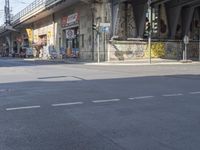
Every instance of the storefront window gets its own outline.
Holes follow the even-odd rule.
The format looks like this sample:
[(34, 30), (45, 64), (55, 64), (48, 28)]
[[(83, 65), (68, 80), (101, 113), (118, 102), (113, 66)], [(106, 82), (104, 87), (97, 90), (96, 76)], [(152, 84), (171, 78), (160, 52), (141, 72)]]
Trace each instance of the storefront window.
[(78, 27), (74, 27), (76, 28), (72, 28), (65, 30), (66, 34), (66, 42), (67, 56), (70, 57), (79, 57), (79, 31)]

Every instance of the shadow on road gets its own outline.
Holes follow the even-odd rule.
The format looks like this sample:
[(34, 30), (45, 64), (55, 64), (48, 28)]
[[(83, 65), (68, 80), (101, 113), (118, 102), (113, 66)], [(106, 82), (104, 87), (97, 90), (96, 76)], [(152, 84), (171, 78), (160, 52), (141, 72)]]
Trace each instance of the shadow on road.
[(39, 60), (27, 59), (25, 60), (21, 59), (5, 58), (0, 58), (0, 67), (13, 67), (28, 66), (35, 66), (50, 65), (54, 65), (65, 64), (67, 63), (61, 60)]
[[(40, 99), (47, 100), (45, 99), (51, 100), (50, 99), (54, 100), (54, 98), (59, 99), (59, 98), (63, 99), (68, 98), (76, 99), (83, 98), (111, 98), (124, 97), (126, 98), (130, 96), (155, 95), (166, 93), (185, 92), (200, 90), (199, 86), (200, 82), (200, 75), (195, 75), (190, 74), (186, 75), (176, 75), (154, 76), (141, 77), (123, 78), (103, 79), (87, 80), (83, 78), (75, 76), (50, 76), (38, 77), (37, 81), (33, 81), (10, 83), (0, 83), (0, 97), (3, 93), (4, 97), (7, 90), (7, 97), (12, 97), (17, 96), (26, 97), (32, 101), (32, 97), (38, 96), (36, 101)], [(13, 91), (9, 94), (8, 90)], [(0, 101), (3, 100), (1, 97)], [(49, 96), (52, 95), (53, 97)]]
[[(196, 91), (200, 91), (199, 85), (200, 83), (200, 75), (172, 75), (170, 76), (157, 76), (111, 79), (89, 80), (82, 80), (77, 77), (69, 81), (64, 76), (48, 78), (39, 78), (39, 81), (0, 84), (0, 138), (1, 148), (5, 150), (12, 149), (41, 150), (53, 150), (57, 149), (76, 150), (106, 150), (161, 149), (179, 149), (184, 150), (188, 149), (193, 150), (200, 146), (199, 135), (200, 137), (199, 123), (200, 111), (199, 107), (200, 103), (199, 99), (188, 95), (189, 92)], [(29, 106), (31, 105), (41, 105), (41, 109), (31, 110), (22, 110), (10, 112), (6, 112), (5, 108), (10, 107)], [(82, 101), (85, 105), (77, 106), (66, 106), (59, 108), (52, 108), (50, 104), (73, 102)], [(92, 100), (115, 99), (121, 99), (120, 102), (101, 104), (91, 104)], [(128, 101), (128, 97), (155, 96), (151, 99)], [(165, 98), (161, 96), (164, 94), (172, 94), (175, 93), (182, 93), (185, 96)], [(54, 81), (59, 78), (63, 78), (63, 81)]]

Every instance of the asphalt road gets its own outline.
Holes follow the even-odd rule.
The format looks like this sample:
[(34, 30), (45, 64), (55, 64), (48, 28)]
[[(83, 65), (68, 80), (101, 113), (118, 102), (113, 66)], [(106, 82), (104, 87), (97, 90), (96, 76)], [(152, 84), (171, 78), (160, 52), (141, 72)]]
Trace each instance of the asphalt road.
[(200, 63), (184, 64), (140, 65), (90, 65), (78, 64), (74, 65), (70, 64), (46, 62), (25, 61), (9, 59), (0, 59), (0, 150), (196, 150), (200, 148), (200, 79)]

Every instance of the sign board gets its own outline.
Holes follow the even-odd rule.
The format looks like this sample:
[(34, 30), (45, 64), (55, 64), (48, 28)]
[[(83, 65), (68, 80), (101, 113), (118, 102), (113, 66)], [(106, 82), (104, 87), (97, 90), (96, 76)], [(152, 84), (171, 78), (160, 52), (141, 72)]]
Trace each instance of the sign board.
[(100, 32), (109, 33), (110, 31), (110, 27), (106, 26), (101, 26), (100, 28)]
[(32, 29), (27, 28), (26, 31), (26, 32), (28, 36), (29, 42), (32, 42), (33, 40), (33, 33)]
[(62, 27), (66, 27), (76, 24), (78, 24), (79, 20), (79, 13), (77, 12), (68, 16), (63, 17), (61, 21), (62, 25)]
[(110, 27), (110, 23), (100, 23), (100, 26), (103, 27)]
[(186, 35), (185, 34), (183, 41), (184, 39), (184, 44), (189, 44), (189, 37)]
[(74, 30), (66, 30), (66, 38), (69, 39), (73, 39), (75, 36)]
[(149, 8), (151, 6), (152, 0), (148, 0), (147, 3)]
[(76, 13), (69, 15), (67, 18), (67, 24), (70, 24), (76, 22), (78, 19), (78, 13)]

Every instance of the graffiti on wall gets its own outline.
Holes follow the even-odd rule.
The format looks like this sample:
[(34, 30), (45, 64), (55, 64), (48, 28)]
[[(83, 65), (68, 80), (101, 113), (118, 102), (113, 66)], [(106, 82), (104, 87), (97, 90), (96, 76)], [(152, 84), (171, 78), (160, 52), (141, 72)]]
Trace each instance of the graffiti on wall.
[(120, 60), (130, 60), (144, 58), (145, 55), (146, 45), (144, 42), (139, 42), (134, 44), (132, 43), (111, 43), (111, 47), (110, 51), (111, 55), (111, 61), (112, 59), (117, 60), (115, 59)]
[[(122, 61), (128, 60), (132, 60), (148, 58), (149, 56), (149, 52), (147, 48), (147, 43), (143, 41), (140, 42), (136, 41), (138, 42), (129, 41), (131, 42), (125, 41), (114, 41), (111, 45), (109, 50), (110, 52), (110, 60), (124, 60)], [(151, 54), (152, 58), (159, 58), (174, 59), (181, 60), (182, 58), (182, 51), (184, 47), (182, 41), (171, 41), (167, 42), (152, 42), (151, 49)], [(199, 54), (198, 49), (198, 42), (191, 42), (188, 46), (188, 58), (190, 59), (194, 59), (198, 58)]]
[(165, 42), (165, 50), (166, 52), (165, 57), (167, 58), (176, 59), (177, 58), (178, 59), (181, 55), (182, 48), (182, 44), (179, 42)]

